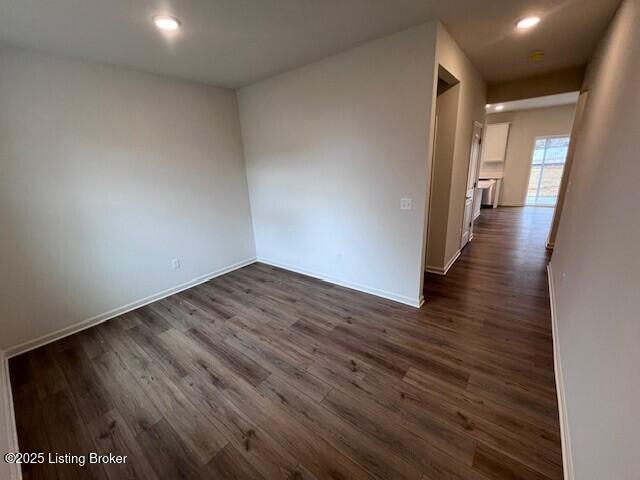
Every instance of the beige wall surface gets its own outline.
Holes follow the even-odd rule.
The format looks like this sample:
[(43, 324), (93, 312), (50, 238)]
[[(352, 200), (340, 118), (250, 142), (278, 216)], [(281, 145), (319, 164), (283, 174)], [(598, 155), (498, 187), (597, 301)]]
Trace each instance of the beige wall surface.
[[(26, 50), (3, 47), (0, 51), (0, 239), (0, 347), (11, 347), (184, 283), (255, 255), (236, 97), (232, 91), (116, 68), (72, 61)], [(173, 271), (170, 259), (179, 257), (182, 267)]]
[[(436, 29), (435, 21), (404, 31), (239, 90), (240, 113), (258, 259), (409, 303), (418, 303), (421, 293), (425, 209), (427, 193), (427, 172)], [(399, 210), (402, 197), (413, 198), (413, 210)]]
[(581, 132), (581, 127), (584, 110), (588, 96), (588, 91), (582, 91), (579, 96), (576, 107), (571, 133), (571, 141), (568, 150), (564, 170), (552, 221), (548, 238), (547, 246), (553, 248), (555, 241), (560, 220), (564, 206), (564, 202), (568, 183), (569, 183), (570, 175), (575, 154), (575, 147)]
[(512, 101), (577, 91), (582, 87), (585, 71), (584, 66), (579, 66), (547, 74), (535, 76), (523, 79), (488, 85), (488, 103), (496, 103)]
[[(460, 92), (453, 159), (451, 171), (449, 198), (449, 206), (447, 218), (444, 266), (456, 255), (460, 248), (466, 189), (473, 128), (475, 121), (483, 123), (485, 118), (486, 90), (486, 85), (478, 72), (446, 30), (439, 23), (436, 62), (457, 78), (460, 82)], [(431, 210), (438, 208), (438, 205), (433, 205)]]
[(10, 399), (9, 397), (10, 393), (6, 387), (8, 383), (7, 373), (5, 369), (6, 363), (4, 352), (0, 351), (0, 478), (10, 480), (16, 479), (17, 470), (16, 466), (6, 463), (3, 459), (4, 455), (14, 450), (13, 441), (15, 424), (9, 406)]
[(570, 135), (575, 113), (575, 104), (552, 107), (491, 114), (486, 117), (487, 124), (510, 122), (509, 134), (504, 169), (503, 184), (499, 204), (506, 206), (521, 206), (525, 204), (534, 145), (536, 137), (556, 135)]
[(640, 458), (638, 446), (640, 391), (640, 263), (638, 255), (638, 239), (640, 235), (640, 162), (637, 157), (640, 147), (640, 97), (637, 92), (640, 79), (640, 1), (628, 0), (623, 2), (599, 50), (598, 60), (590, 65), (589, 93), (581, 123), (570, 179), (551, 264), (555, 291), (557, 342), (563, 382), (564, 401), (574, 478), (580, 480), (637, 480), (640, 476)]
[(436, 102), (436, 118), (435, 139), (433, 151), (433, 160), (428, 218), (427, 260), (426, 267), (430, 269), (443, 269), (447, 261), (446, 254), (446, 240), (449, 210), (451, 183), (455, 144), (457, 118), (460, 90), (460, 84), (456, 84), (438, 96)]

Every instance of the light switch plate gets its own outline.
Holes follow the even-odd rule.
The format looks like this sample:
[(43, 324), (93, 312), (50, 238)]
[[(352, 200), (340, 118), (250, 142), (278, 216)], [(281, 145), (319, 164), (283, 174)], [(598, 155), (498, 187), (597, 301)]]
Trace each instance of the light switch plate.
[(403, 210), (411, 210), (412, 208), (412, 199), (410, 198), (401, 198), (400, 201), (400, 209)]

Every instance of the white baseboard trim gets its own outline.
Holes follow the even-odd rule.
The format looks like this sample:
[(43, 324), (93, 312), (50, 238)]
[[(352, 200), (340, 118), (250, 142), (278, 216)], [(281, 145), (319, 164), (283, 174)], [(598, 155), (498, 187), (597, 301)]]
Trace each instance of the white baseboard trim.
[[(9, 452), (19, 452), (19, 447), (17, 435), (17, 429), (15, 421), (15, 414), (13, 400), (8, 364), (8, 358), (4, 352), (0, 351), (0, 375), (2, 383), (4, 412), (7, 429), (6, 433), (7, 437)], [(22, 480), (22, 472), (19, 464), (9, 464), (10, 480)], [(0, 452), (2, 456), (7, 452)]]
[(368, 286), (348, 281), (309, 270), (270, 259), (258, 257), (257, 262), (280, 268), (305, 275), (319, 279), (334, 284), (373, 295), (414, 307), (419, 308), (423, 305), (424, 301), (423, 294), (418, 298), (414, 298), (397, 294), (383, 290)]
[(439, 275), (446, 275), (455, 262), (459, 258), (461, 254), (461, 250), (458, 250), (454, 255), (447, 263), (444, 267), (445, 268), (426, 265), (425, 269), (427, 272)]
[(552, 265), (548, 264), (547, 268), (552, 326), (554, 361), (554, 365), (559, 414), (564, 478), (566, 480), (574, 480), (574, 471), (572, 459), (572, 453), (568, 421), (561, 359), (559, 347), (558, 328), (557, 322), (555, 293), (552, 269)]
[(188, 289), (212, 279), (256, 262), (256, 258), (253, 257), (195, 278), (189, 281), (154, 294), (144, 298), (81, 321), (74, 324), (7, 349), (5, 355), (9, 358), (26, 352), (86, 329), (87, 329), (111, 319), (184, 290)]

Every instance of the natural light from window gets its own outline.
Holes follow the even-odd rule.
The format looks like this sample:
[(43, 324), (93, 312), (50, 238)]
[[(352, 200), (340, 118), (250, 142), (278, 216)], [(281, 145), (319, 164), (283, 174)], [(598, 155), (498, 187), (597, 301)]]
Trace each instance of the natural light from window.
[(540, 137), (536, 138), (532, 157), (532, 162), (526, 201), (526, 205), (537, 206), (555, 206), (559, 190), (567, 154), (570, 138), (569, 136), (551, 136), (549, 137)]

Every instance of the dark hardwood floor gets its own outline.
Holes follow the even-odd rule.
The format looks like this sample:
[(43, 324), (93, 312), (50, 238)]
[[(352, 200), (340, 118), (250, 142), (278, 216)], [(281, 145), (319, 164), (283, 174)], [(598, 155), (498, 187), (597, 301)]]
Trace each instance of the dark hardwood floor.
[(549, 208), (483, 210), (472, 241), (446, 277), (426, 275), (426, 305), (419, 310), (264, 265), (254, 264), (10, 360), (10, 369), (21, 450), (83, 454), (91, 451), (127, 455), (126, 464), (77, 466), (61, 465), (23, 465), (24, 478), (169, 479), (414, 479), (419, 480), (562, 479), (562, 465), (553, 366), (550, 316), (545, 267), (549, 258), (544, 246), (552, 212)]

